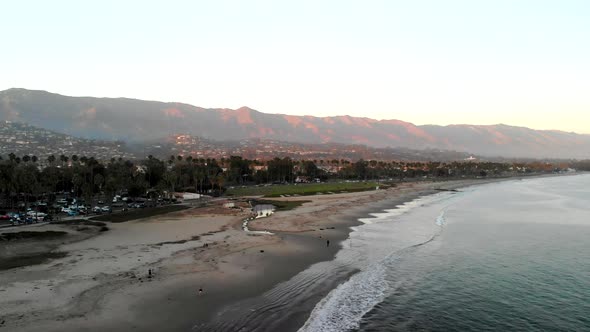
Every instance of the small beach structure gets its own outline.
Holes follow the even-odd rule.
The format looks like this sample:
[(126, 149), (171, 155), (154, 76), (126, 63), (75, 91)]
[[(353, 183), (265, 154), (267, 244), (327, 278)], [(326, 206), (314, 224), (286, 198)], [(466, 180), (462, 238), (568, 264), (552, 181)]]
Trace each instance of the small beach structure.
[(273, 214), (276, 208), (274, 205), (268, 204), (258, 204), (260, 205), (255, 205), (252, 209), (252, 211), (255, 216), (255, 218), (258, 218), (267, 217)]
[(184, 201), (191, 200), (201, 199), (204, 195), (199, 194), (195, 193), (185, 192), (176, 192), (172, 195), (176, 198)]
[(236, 206), (235, 202), (225, 202), (224, 204), (223, 202), (223, 207), (226, 208), (235, 208)]

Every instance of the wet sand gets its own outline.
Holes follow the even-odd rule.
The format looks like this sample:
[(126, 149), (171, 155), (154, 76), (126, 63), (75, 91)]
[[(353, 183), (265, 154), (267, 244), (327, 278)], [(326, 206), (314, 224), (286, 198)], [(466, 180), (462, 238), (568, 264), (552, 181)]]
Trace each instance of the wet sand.
[[(178, 331), (197, 330), (211, 322), (223, 320), (232, 304), (240, 303), (259, 296), (281, 282), (289, 279), (312, 264), (332, 259), (340, 247), (339, 243), (348, 237), (350, 226), (358, 224), (358, 218), (386, 207), (389, 208), (422, 195), (433, 193), (440, 188), (450, 189), (483, 182), (474, 180), (465, 181), (404, 183), (392, 189), (356, 193), (310, 196), (281, 200), (312, 200), (293, 210), (276, 212), (272, 217), (259, 219), (250, 224), (251, 229), (270, 230), (275, 235), (251, 235), (241, 230), (241, 223), (247, 213), (222, 210), (210, 210), (205, 213), (197, 208), (155, 217), (109, 225), (110, 230), (88, 239), (62, 245), (54, 250), (68, 253), (67, 257), (53, 260), (44, 264), (0, 271), (0, 322), (4, 321), (0, 328), (9, 331), (107, 331)], [(280, 325), (281, 330), (295, 330), (302, 325), (315, 303), (311, 300)], [(339, 281), (335, 279), (333, 285), (327, 285), (325, 291), (314, 295), (316, 303)], [(154, 272), (152, 278), (147, 277), (149, 268)], [(330, 246), (325, 245), (329, 238)]]

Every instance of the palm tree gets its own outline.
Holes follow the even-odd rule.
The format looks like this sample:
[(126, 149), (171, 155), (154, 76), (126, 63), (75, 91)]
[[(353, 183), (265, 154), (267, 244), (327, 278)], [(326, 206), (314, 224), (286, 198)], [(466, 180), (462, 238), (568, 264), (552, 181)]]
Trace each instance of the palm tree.
[(25, 212), (28, 207), (28, 199), (30, 194), (34, 194), (36, 192), (38, 185), (37, 175), (38, 171), (36, 166), (32, 165), (22, 165), (16, 169), (16, 180), (18, 187), (18, 191), (24, 194), (25, 198)]
[(77, 198), (78, 195), (78, 191), (84, 183), (84, 181), (83, 177), (79, 174), (78, 175), (77, 173), (73, 175), (72, 180), (72, 184), (74, 187), (74, 194)]
[(192, 175), (193, 175), (194, 180), (195, 184), (195, 189), (197, 193), (202, 193), (203, 183), (203, 182), (205, 178), (205, 174), (204, 170), (200, 167), (196, 167), (193, 171)]
[(104, 177), (100, 174), (96, 174), (94, 177), (94, 185), (96, 185), (99, 189), (99, 191), (102, 191), (102, 187), (104, 183)]
[(216, 176), (215, 181), (217, 183), (219, 190), (219, 194), (223, 193), (222, 192), (222, 189), (224, 182), (225, 179), (224, 179), (223, 175), (219, 174), (221, 175)]
[(14, 176), (15, 168), (15, 163), (2, 163), (0, 166), (0, 190), (4, 191), (6, 197), (6, 201), (10, 203), (10, 207), (12, 207), (12, 203), (11, 194), (15, 188), (15, 174)]
[(170, 193), (171, 195), (174, 191), (175, 193), (175, 188), (177, 180), (177, 176), (175, 172), (173, 171), (168, 171), (164, 174), (164, 178), (163, 178), (168, 188), (171, 190)]

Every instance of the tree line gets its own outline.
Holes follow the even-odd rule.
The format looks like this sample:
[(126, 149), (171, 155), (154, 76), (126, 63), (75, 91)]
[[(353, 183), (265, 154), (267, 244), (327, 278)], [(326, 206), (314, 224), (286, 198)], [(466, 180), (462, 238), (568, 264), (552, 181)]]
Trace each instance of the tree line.
[(553, 170), (552, 165), (539, 163), (523, 164), (483, 162), (415, 162), (364, 160), (352, 161), (335, 159), (331, 160), (294, 160), (290, 158), (275, 158), (267, 161), (245, 159), (239, 156), (232, 156), (218, 160), (211, 158), (197, 158), (171, 155), (168, 159), (160, 159), (150, 156), (142, 160), (133, 161), (114, 158), (107, 161), (99, 161), (92, 157), (72, 155), (49, 156), (46, 160), (40, 160), (35, 156), (18, 156), (11, 154), (4, 158), (0, 157), (0, 187), (5, 207), (14, 207), (19, 201), (27, 204), (34, 198), (43, 196), (49, 201), (55, 200), (56, 193), (62, 192), (91, 201), (98, 194), (111, 198), (118, 194), (123, 193), (131, 197), (143, 197), (179, 191), (188, 191), (198, 193), (221, 194), (227, 186), (272, 183), (294, 183), (297, 179), (329, 181), (337, 179), (346, 180), (350, 179), (365, 180), (390, 179), (399, 180), (430, 177), (438, 178), (500, 176), (512, 173), (521, 173)]

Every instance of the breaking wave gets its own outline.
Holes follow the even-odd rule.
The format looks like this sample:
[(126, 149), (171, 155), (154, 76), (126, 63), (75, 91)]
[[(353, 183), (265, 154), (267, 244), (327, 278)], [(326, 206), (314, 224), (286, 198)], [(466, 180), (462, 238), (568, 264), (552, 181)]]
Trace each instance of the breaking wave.
[[(407, 234), (415, 240), (405, 241), (405, 247), (393, 250), (382, 259), (378, 261), (368, 265), (359, 272), (333, 290), (317, 304), (306, 322), (298, 332), (331, 331), (348, 331), (358, 329), (362, 318), (401, 285), (401, 281), (390, 280), (388, 273), (407, 254), (433, 241), (441, 234), (443, 227), (446, 223), (446, 210), (454, 200), (450, 201), (439, 213), (433, 221), (433, 213), (429, 220), (417, 221), (421, 224), (413, 224), (412, 228), (419, 228), (423, 233), (418, 236), (414, 234)], [(452, 198), (448, 195), (433, 195), (414, 200), (382, 213), (372, 214), (373, 218), (364, 218), (359, 220), (367, 225), (359, 227), (369, 227), (386, 221), (395, 222), (406, 213), (413, 211), (415, 207), (427, 206)]]

